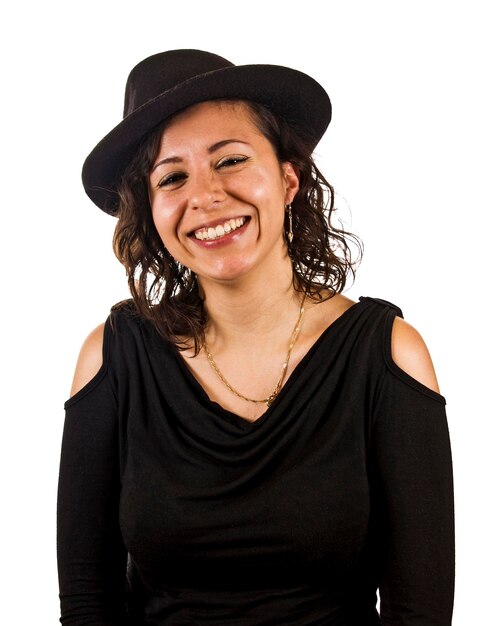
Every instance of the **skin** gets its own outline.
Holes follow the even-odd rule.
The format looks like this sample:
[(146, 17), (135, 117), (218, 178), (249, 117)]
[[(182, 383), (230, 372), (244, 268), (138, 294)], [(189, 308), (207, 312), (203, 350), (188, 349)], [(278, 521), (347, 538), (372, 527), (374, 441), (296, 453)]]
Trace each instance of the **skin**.
[[(149, 178), (149, 195), (154, 223), (164, 244), (174, 257), (196, 273), (209, 320), (206, 332), (207, 344), (224, 376), (235, 388), (248, 397), (260, 399), (269, 396), (278, 380), (302, 301), (292, 286), (292, 267), (284, 237), (284, 210), (298, 192), (298, 173), (291, 164), (279, 162), (270, 143), (257, 129), (243, 103), (206, 102), (191, 107), (173, 118), (164, 130), (158, 154)], [(392, 358), (401, 369), (432, 390), (440, 392), (429, 352), (419, 333), (401, 318), (395, 318), (392, 334)], [(246, 420), (254, 421), (266, 411), (266, 405), (250, 403), (238, 398), (227, 389), (212, 370), (203, 350), (193, 359), (193, 349), (180, 353), (190, 369), (211, 399)], [(318, 304), (307, 300), (301, 333), (292, 353), (285, 380), (327, 327), (355, 302), (341, 295)], [(102, 363), (103, 324), (91, 333), (83, 345), (76, 369), (71, 395), (75, 393), (94, 377)], [(231, 218), (243, 218), (247, 221), (242, 228), (214, 242), (198, 241), (192, 234), (203, 227), (213, 227)]]

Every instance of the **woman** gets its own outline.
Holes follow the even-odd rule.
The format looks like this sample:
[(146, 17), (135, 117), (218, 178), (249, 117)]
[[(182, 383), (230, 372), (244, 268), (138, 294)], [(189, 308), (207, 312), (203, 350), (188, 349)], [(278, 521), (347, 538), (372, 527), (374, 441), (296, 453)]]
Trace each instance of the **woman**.
[(58, 542), (63, 624), (223, 624), (446, 625), (451, 623), (453, 579), (452, 482), (445, 408), (426, 345), (395, 305), (370, 297), (354, 302), (340, 294), (352, 265), (349, 235), (328, 225), (325, 208), (333, 205), (333, 192), (312, 162), (311, 153), (331, 120), (329, 97), (313, 79), (295, 70), (274, 66), (235, 66), (218, 56), (192, 49), (154, 54), (133, 68), (127, 83), (124, 120), (99, 143), (84, 163), (83, 180), (87, 193), (100, 208), (118, 216), (114, 246), (127, 271), (133, 299), (115, 306), (106, 323), (90, 334), (81, 351), (66, 412), (59, 487)]

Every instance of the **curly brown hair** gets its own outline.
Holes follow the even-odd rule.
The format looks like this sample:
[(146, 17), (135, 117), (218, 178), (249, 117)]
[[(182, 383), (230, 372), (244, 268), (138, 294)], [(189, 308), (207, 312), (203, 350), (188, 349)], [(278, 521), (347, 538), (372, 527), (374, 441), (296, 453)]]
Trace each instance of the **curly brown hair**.
[[(178, 263), (163, 245), (153, 222), (148, 192), (148, 177), (159, 150), (162, 133), (170, 120), (165, 120), (144, 139), (124, 172), (118, 189), (119, 199), (118, 219), (113, 240), (114, 252), (126, 269), (130, 291), (139, 315), (151, 322), (162, 336), (181, 350), (189, 348), (193, 340), (196, 355), (203, 345), (205, 328), (207, 320), (196, 276), (189, 268)], [(334, 208), (334, 190), (316, 166), (312, 157), (311, 148), (289, 123), (261, 104), (249, 101), (227, 101), (222, 102), (245, 103), (258, 130), (271, 142), (280, 163), (289, 162), (296, 166), (299, 176), (299, 189), (292, 203), (294, 237), (291, 243), (287, 240), (289, 254), (293, 264), (294, 288), (315, 301), (323, 301), (344, 290), (349, 273), (355, 278), (355, 271), (362, 258), (363, 247), (360, 238), (330, 223)], [(356, 255), (352, 255), (352, 247), (356, 247)]]

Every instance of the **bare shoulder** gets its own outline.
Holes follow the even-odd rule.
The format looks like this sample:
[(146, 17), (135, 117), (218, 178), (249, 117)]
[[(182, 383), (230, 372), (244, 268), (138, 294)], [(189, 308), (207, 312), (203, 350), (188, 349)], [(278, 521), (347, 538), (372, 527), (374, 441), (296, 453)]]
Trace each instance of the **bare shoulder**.
[(391, 345), (392, 353), (392, 358), (396, 365), (412, 377), (439, 394), (440, 392), (432, 360), (427, 347), (423, 339), (417, 330), (400, 317), (396, 317), (393, 324)]
[(102, 356), (104, 331), (105, 324), (103, 323), (91, 332), (83, 343), (78, 359), (70, 393), (71, 397), (84, 387), (99, 371), (103, 362), (103, 354)]
[(328, 327), (342, 315), (345, 311), (353, 306), (356, 302), (340, 294), (336, 294), (331, 297), (327, 297), (320, 301), (313, 301), (309, 303), (307, 309), (305, 330), (303, 334), (308, 334), (314, 342), (322, 333)]
[(324, 321), (328, 324), (343, 314), (347, 309), (352, 307), (357, 302), (339, 293), (338, 293), (330, 297), (324, 297), (324, 299), (320, 301), (314, 301), (309, 307), (319, 312)]
[(336, 294), (331, 300), (335, 302), (337, 317), (356, 304), (357, 302), (347, 297), (342, 294)]

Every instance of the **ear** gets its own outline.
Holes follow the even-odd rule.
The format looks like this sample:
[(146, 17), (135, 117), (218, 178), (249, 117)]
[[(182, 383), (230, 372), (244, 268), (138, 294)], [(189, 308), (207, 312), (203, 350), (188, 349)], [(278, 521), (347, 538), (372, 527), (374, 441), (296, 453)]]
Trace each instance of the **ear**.
[(282, 162), (282, 169), (285, 188), (285, 205), (290, 204), (293, 200), (299, 189), (299, 171), (297, 167), (290, 162)]

